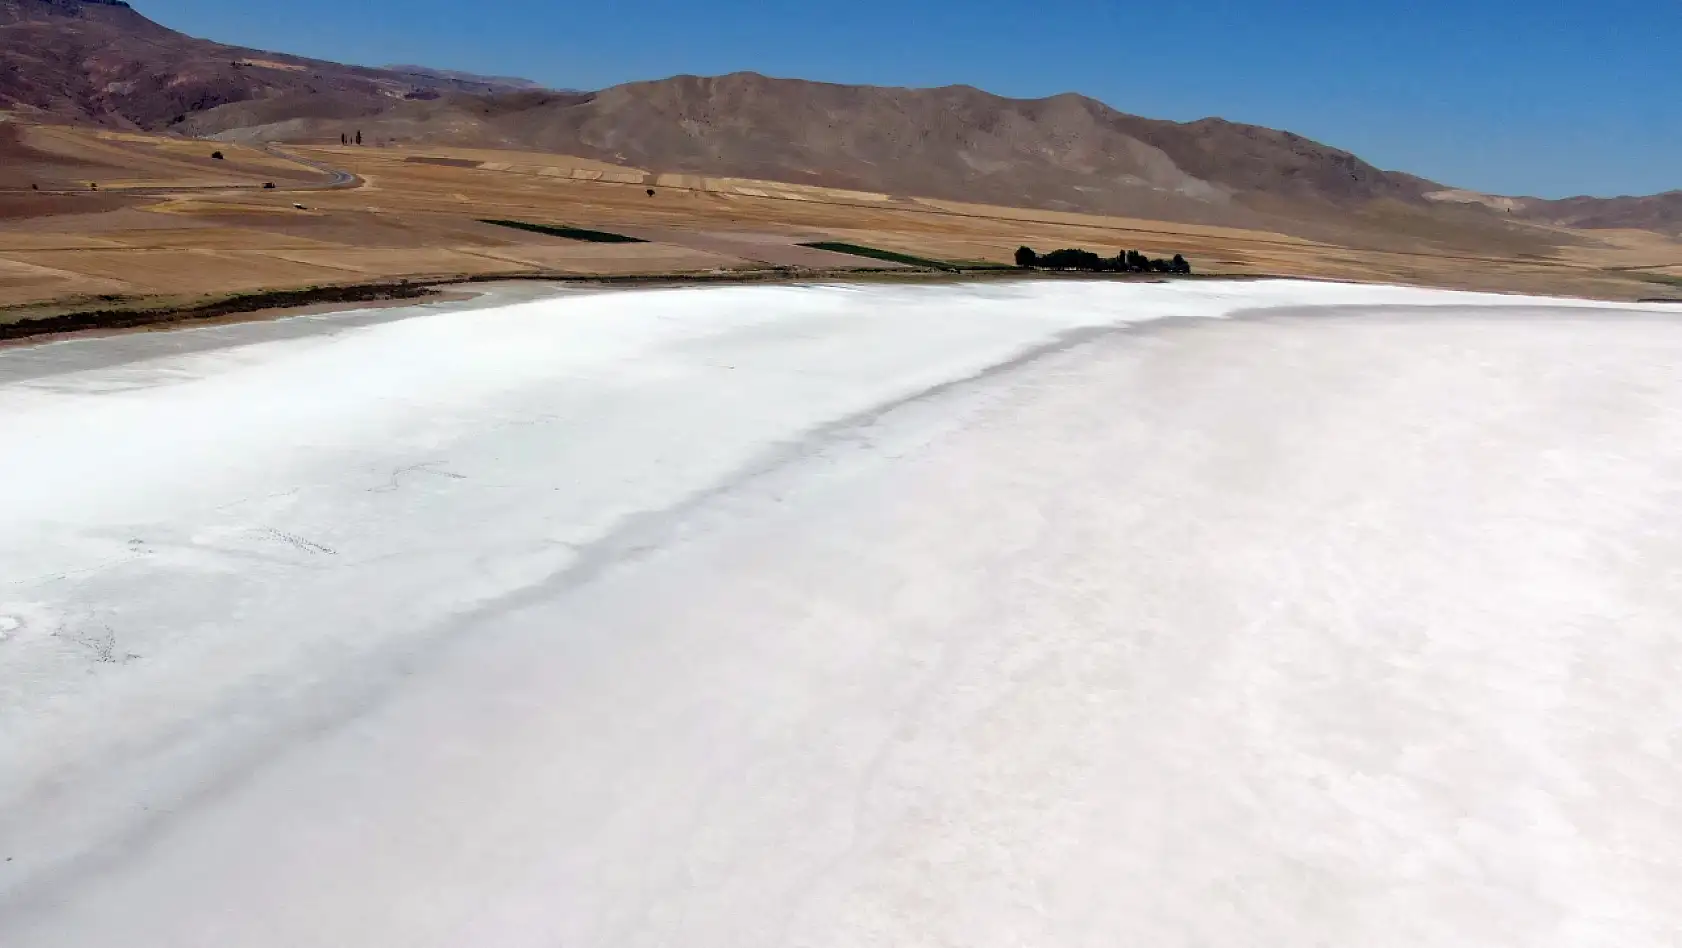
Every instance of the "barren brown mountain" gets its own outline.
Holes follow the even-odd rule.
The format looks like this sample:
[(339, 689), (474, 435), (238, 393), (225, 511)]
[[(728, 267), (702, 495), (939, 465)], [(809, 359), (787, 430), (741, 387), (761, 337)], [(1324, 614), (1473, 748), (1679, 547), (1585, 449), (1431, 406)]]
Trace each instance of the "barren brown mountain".
[(391, 102), (455, 92), (492, 92), (515, 87), (492, 80), (425, 71), (392, 71), (350, 66), (235, 47), (189, 37), (154, 23), (120, 0), (0, 0), (0, 108), (41, 120), (87, 122), (114, 128), (165, 130), (181, 124), (188, 116), (232, 103), (260, 100), (281, 103), (294, 114), (361, 114), (378, 111)]
[(1607, 228), (1629, 228), (1650, 230), (1682, 236), (1682, 190), (1673, 190), (1658, 195), (1608, 198), (1576, 197), (1559, 200), (1531, 200), (1526, 202), (1521, 212), (1527, 219), (1543, 221), (1567, 226), (1592, 229)]
[(547, 92), (523, 80), (406, 66), (371, 69), (233, 47), (189, 37), (152, 22), (120, 0), (0, 0), (0, 106), (28, 117), (248, 141), (332, 141), (349, 130), (362, 130), (376, 141), (542, 150), (668, 171), (756, 178), (1054, 209), (1127, 214), (1206, 223), (1262, 224), (1281, 215), (1323, 221), (1326, 210), (1394, 215), (1480, 228), (1499, 227), (1502, 218), (1593, 228), (1630, 227), (1682, 233), (1682, 194), (1606, 199), (1441, 199), (1450, 189), (1407, 174), (1380, 170), (1350, 153), (1286, 132), (1211, 118), (1183, 123), (1141, 118), (1073, 93), (1035, 100), (1011, 100), (965, 86), (919, 89), (846, 86), (739, 74), (630, 83), (594, 93)]
[(547, 151), (665, 171), (755, 178), (1000, 204), (1254, 226), (1289, 218), (1318, 223), (1348, 215), (1398, 219), (1402, 227), (1466, 227), (1498, 235), (1508, 220), (1682, 232), (1682, 195), (1611, 199), (1442, 201), (1446, 187), (1406, 174), (1381, 170), (1352, 154), (1287, 132), (1210, 118), (1183, 124), (1134, 116), (1074, 93), (1033, 100), (1006, 99), (967, 86), (921, 89), (846, 86), (740, 74), (631, 83), (592, 93), (548, 92), (526, 82), (411, 66), (371, 69), (238, 48), (192, 38), (154, 23), (119, 0), (0, 0), (0, 106), (27, 116), (243, 141), (331, 142), (356, 129), (382, 144), (428, 143)]
[[(1244, 197), (1253, 195), (1345, 206), (1385, 199), (1424, 206), (1423, 194), (1441, 187), (1410, 176), (1382, 171), (1350, 154), (1289, 133), (1212, 119), (1185, 124), (1129, 116), (1083, 96), (1068, 94), (1037, 100), (1013, 100), (964, 86), (912, 89), (836, 85), (740, 73), (710, 78), (688, 76), (622, 85), (591, 94), (514, 93), (390, 103), (380, 116), (361, 119), (361, 127), (382, 142), (417, 142), (536, 149), (679, 172), (758, 178), (877, 191), (1077, 210), (1230, 220), (1245, 213)], [(326, 118), (303, 121), (246, 105), (210, 110), (187, 121), (189, 131), (232, 139), (301, 140), (335, 138), (343, 125)]]
[[(1682, 234), (1682, 194), (1621, 198), (1443, 200), (1444, 186), (1406, 173), (1381, 170), (1350, 153), (1283, 131), (1211, 118), (1182, 123), (1138, 117), (1074, 93), (1033, 100), (1008, 99), (967, 86), (915, 89), (839, 85), (742, 73), (718, 77), (685, 76), (622, 85), (593, 93), (519, 91), (383, 102), (377, 114), (359, 113), (356, 124), (381, 144), (427, 143), (546, 151), (668, 171), (762, 179), (960, 200), (1243, 226), (1279, 226), (1281, 217), (1307, 222), (1377, 214), (1490, 234), (1512, 219), (1587, 228), (1639, 228)], [(193, 134), (243, 141), (331, 141), (346, 127), (344, 119), (287, 99), (239, 103), (195, 115), (182, 127)]]

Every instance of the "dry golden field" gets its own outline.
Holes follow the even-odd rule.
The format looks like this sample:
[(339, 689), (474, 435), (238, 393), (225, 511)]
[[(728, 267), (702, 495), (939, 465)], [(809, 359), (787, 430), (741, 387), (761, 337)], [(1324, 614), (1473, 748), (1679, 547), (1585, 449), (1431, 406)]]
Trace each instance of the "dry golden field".
[[(219, 295), (397, 279), (423, 280), (498, 275), (658, 275), (771, 271), (800, 275), (882, 267), (874, 261), (797, 246), (804, 241), (837, 240), (956, 262), (1008, 262), (1016, 247), (1081, 247), (1108, 254), (1127, 247), (1155, 255), (1184, 254), (1202, 274), (1298, 276), (1627, 299), (1682, 296), (1682, 243), (1643, 231), (1576, 231), (1467, 217), (1463, 226), (1407, 208), (1380, 208), (1337, 219), (1288, 218), (1277, 232), (979, 205), (758, 181), (666, 174), (556, 155), (437, 147), (257, 147), (0, 122), (0, 305), (12, 319), (87, 306), (198, 299)], [(483, 218), (504, 218), (613, 231), (647, 240), (636, 244), (589, 244), (480, 223)], [(328, 168), (356, 176), (336, 186)]]

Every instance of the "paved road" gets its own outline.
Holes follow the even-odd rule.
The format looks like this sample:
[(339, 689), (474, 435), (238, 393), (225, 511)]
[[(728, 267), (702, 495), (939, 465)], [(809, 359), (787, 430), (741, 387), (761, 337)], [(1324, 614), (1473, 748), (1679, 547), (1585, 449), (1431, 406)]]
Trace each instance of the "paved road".
[[(211, 185), (111, 187), (102, 188), (102, 193), (112, 193), (129, 195), (166, 196), (177, 194), (198, 194), (231, 191), (273, 191), (286, 193), (352, 189), (362, 186), (364, 180), (348, 171), (336, 168), (327, 163), (295, 154), (272, 145), (265, 145), (261, 148), (271, 155), (306, 166), (329, 176), (328, 180), (319, 182), (279, 183), (273, 188), (264, 188), (261, 183), (251, 184), (232, 183)], [(0, 192), (37, 193), (53, 194), (86, 193), (91, 189), (77, 188), (50, 188), (42, 189), (0, 188)]]
[[(0, 514), (0, 941), (8, 947), (405, 946), (1307, 945), (1673, 945), (1682, 920), (1678, 662), (1682, 603), (1682, 327), (1657, 312), (1378, 288), (1202, 282), (914, 288), (765, 287), (598, 294), (348, 326), (327, 318), (86, 341), (0, 353), (0, 442), (10, 446)], [(1283, 305), (1243, 321), (1202, 318)]]
[(329, 175), (329, 181), (314, 184), (289, 186), (282, 190), (339, 190), (360, 187), (363, 183), (361, 178), (348, 171), (334, 167), (327, 163), (284, 150), (271, 144), (264, 146), (264, 150), (271, 154), (315, 169)]

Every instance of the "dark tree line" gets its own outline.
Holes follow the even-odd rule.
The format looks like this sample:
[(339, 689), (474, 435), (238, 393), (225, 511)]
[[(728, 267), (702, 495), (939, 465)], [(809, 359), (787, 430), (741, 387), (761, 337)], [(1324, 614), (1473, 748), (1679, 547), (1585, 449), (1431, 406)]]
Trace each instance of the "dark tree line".
[(1023, 245), (1014, 255), (1018, 267), (1054, 270), (1070, 270), (1092, 272), (1142, 273), (1146, 272), (1188, 274), (1192, 272), (1189, 262), (1180, 254), (1175, 254), (1171, 259), (1151, 258), (1136, 250), (1122, 251), (1112, 258), (1101, 257), (1095, 253), (1080, 249), (1061, 249), (1042, 255)]

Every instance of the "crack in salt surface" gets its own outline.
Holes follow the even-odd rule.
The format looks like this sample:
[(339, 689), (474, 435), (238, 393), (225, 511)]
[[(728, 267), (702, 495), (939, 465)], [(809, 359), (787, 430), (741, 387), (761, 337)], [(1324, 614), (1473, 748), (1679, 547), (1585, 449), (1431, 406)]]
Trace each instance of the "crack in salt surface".
[[(842, 450), (872, 450), (869, 432), (886, 424), (894, 414), (982, 386), (1054, 356), (1116, 334), (1138, 331), (1144, 323), (1073, 328), (966, 376), (940, 382), (818, 426), (769, 449), (714, 484), (694, 492), (665, 507), (624, 517), (597, 540), (570, 545), (574, 560), (548, 577), (456, 615), (430, 630), (386, 645), (357, 663), (364, 673), (348, 687), (329, 681), (307, 703), (313, 711), (279, 732), (240, 747), (240, 760), (230, 762), (186, 797), (152, 808), (117, 839), (34, 876), (24, 890), (0, 889), (0, 906), (17, 913), (41, 906), (40, 899), (65, 880), (92, 873), (122, 853), (137, 851), (166, 829), (174, 817), (221, 798), (257, 770), (283, 757), (287, 751), (350, 726), (381, 704), (391, 690), (429, 665), (456, 638), (485, 623), (563, 595), (591, 583), (612, 570), (636, 563), (672, 546), (698, 538), (711, 527), (748, 514), (756, 501), (781, 499), (757, 489), (799, 465)], [(211, 718), (244, 718), (265, 711), (245, 696), (210, 713)], [(333, 549), (268, 527), (267, 534), (307, 552), (333, 555)], [(707, 513), (718, 514), (712, 524), (704, 522)]]

